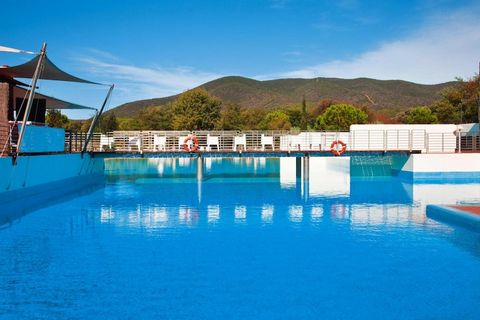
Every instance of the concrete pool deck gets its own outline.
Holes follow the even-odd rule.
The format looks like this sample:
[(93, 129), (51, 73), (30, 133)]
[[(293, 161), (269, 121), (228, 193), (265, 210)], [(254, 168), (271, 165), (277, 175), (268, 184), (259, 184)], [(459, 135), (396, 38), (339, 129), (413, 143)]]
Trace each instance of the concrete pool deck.
[(431, 218), (438, 221), (461, 226), (480, 231), (480, 205), (427, 205), (426, 211), (427, 217)]

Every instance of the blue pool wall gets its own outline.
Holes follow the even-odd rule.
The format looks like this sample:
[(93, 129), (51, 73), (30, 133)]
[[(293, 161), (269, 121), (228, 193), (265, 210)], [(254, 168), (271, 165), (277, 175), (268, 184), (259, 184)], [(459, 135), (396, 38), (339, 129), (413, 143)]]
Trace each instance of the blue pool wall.
[[(350, 176), (355, 177), (395, 176), (416, 182), (441, 181), (475, 182), (480, 180), (480, 153), (416, 153), (412, 154), (400, 151), (396, 152), (387, 152), (377, 151), (375, 152), (347, 152), (340, 158), (346, 158), (350, 160)], [(252, 152), (240, 154), (229, 152), (197, 153), (170, 153), (141, 154), (130, 153), (128, 154), (106, 154), (102, 157), (111, 158), (124, 158), (128, 159), (145, 158), (196, 158), (201, 157), (206, 158), (247, 158), (249, 157), (258, 158), (262, 157), (267, 158), (291, 158), (302, 157), (308, 154), (310, 158), (321, 157), (333, 157), (330, 153), (306, 152), (290, 152), (264, 153)]]
[(9, 202), (22, 201), (26, 197), (39, 194), (54, 195), (58, 195), (96, 183), (103, 182), (104, 176), (104, 159), (92, 157), (88, 154), (60, 154), (56, 155), (47, 155), (25, 156), (18, 157), (15, 166), (11, 157), (0, 158), (0, 171), (1, 175), (0, 184), (0, 203), (4, 204)]
[(416, 183), (429, 183), (446, 182), (471, 183), (480, 182), (480, 154), (474, 153), (431, 154), (414, 154), (408, 155), (404, 154), (384, 153), (386, 154), (364, 155), (356, 155), (350, 157), (351, 164), (350, 168), (352, 177), (396, 176), (405, 180), (412, 181)]
[[(17, 164), (13, 166), (12, 157), (0, 158), (0, 203), (22, 199), (26, 196), (47, 192), (61, 193), (65, 190), (78, 188), (104, 180), (105, 164), (105, 158), (97, 155), (85, 154), (59, 154), (51, 155), (21, 156), (17, 160)], [(350, 159), (350, 177), (369, 177), (396, 176), (415, 183), (444, 182), (448, 181), (457, 182), (480, 182), (480, 154), (424, 154), (388, 153), (377, 152), (373, 154), (368, 153), (351, 155), (343, 158)], [(128, 161), (135, 161), (132, 159), (127, 161), (123, 160), (120, 166), (127, 174), (129, 170), (139, 170), (138, 161), (129, 168)], [(191, 160), (189, 165), (180, 168), (188, 177), (196, 168), (196, 162)], [(274, 176), (279, 174), (276, 167), (267, 162), (267, 166), (263, 170), (263, 176), (267, 170), (267, 175)], [(153, 168), (146, 163), (140, 174), (148, 173)], [(217, 172), (213, 165), (213, 173), (224, 176), (229, 172), (222, 171)], [(252, 168), (255, 169), (255, 161), (260, 161), (258, 158), (252, 162)], [(209, 159), (212, 164), (220, 159)], [(236, 170), (234, 166), (230, 166), (229, 170)], [(232, 171), (231, 175), (241, 173)], [(180, 158), (174, 161), (182, 161)], [(155, 174), (155, 170), (151, 173)]]

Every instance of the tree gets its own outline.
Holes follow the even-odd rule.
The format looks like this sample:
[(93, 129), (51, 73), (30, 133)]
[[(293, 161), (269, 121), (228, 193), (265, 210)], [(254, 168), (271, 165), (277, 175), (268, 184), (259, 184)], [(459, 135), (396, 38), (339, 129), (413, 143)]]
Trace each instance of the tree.
[(82, 128), (84, 120), (70, 120), (65, 129), (72, 132), (78, 132), (82, 131)]
[(290, 122), (292, 127), (295, 127), (300, 128), (302, 124), (302, 112), (301, 108), (297, 105), (298, 106), (293, 106), (285, 109), (284, 113), (288, 116)]
[(212, 96), (203, 88), (199, 88), (184, 92), (174, 101), (172, 106), (173, 110), (173, 128), (176, 130), (213, 130), (220, 117), (220, 111), (221, 101), (218, 99)]
[(93, 119), (94, 118), (87, 120), (86, 120), (82, 123), (81, 130), (79, 131), (83, 132), (87, 133), (89, 129), (92, 121)]
[(287, 114), (281, 111), (272, 111), (267, 114), (261, 124), (261, 128), (265, 130), (289, 130), (292, 126), (290, 122), (289, 118)]
[(441, 123), (465, 123), (478, 122), (479, 120), (478, 110), (480, 102), (480, 76), (478, 75), (466, 81), (459, 79), (459, 83), (455, 86), (444, 89), (441, 94), (443, 97), (431, 106)]
[(240, 106), (236, 104), (230, 103), (223, 107), (220, 114), (220, 118), (218, 122), (217, 127), (222, 130), (240, 130), (244, 128), (244, 120), (242, 117), (242, 111)]
[(68, 127), (70, 121), (67, 116), (62, 114), (60, 110), (49, 109), (46, 114), (46, 123), (47, 123), (49, 127), (63, 128), (67, 128), (67, 125)]
[(329, 106), (324, 113), (317, 117), (315, 125), (315, 129), (319, 130), (340, 131), (348, 131), (351, 124), (363, 124), (368, 123), (368, 116), (366, 112), (348, 104), (337, 104)]
[(158, 106), (148, 107), (140, 111), (140, 112), (135, 118), (135, 123), (140, 130), (172, 130), (172, 107), (170, 104), (165, 106)]
[(372, 114), (374, 114), (374, 118), (373, 122), (377, 124), (390, 124), (397, 123), (395, 118), (394, 120), (392, 117), (385, 113), (381, 111), (377, 111)]
[(114, 131), (118, 129), (118, 123), (115, 114), (112, 112), (109, 113), (101, 116), (98, 122), (98, 123), (97, 127), (98, 131), (105, 133)]
[(134, 117), (136, 118), (118, 118), (118, 129), (121, 130), (125, 131), (134, 130), (142, 130), (139, 123), (138, 122), (138, 117)]
[(438, 123), (438, 119), (437, 117), (428, 106), (420, 106), (420, 107), (416, 107), (409, 110), (405, 119), (405, 123), (410, 124), (433, 124)]
[(452, 123), (456, 124), (460, 123), (462, 118), (461, 111), (450, 102), (445, 99), (441, 99), (435, 103), (431, 106), (432, 111), (437, 117), (439, 123)]
[(242, 121), (244, 124), (244, 129), (253, 130), (260, 129), (262, 120), (263, 120), (267, 113), (268, 112), (261, 108), (245, 108), (245, 109), (241, 111), (241, 117)]
[(318, 102), (316, 106), (310, 111), (310, 115), (312, 119), (317, 119), (319, 115), (323, 114), (331, 105), (335, 104), (335, 102), (333, 100), (329, 99), (322, 99), (322, 100)]
[(302, 130), (307, 130), (308, 126), (309, 119), (308, 118), (307, 107), (306, 103), (305, 96), (303, 96), (302, 101), (301, 113), (300, 128)]

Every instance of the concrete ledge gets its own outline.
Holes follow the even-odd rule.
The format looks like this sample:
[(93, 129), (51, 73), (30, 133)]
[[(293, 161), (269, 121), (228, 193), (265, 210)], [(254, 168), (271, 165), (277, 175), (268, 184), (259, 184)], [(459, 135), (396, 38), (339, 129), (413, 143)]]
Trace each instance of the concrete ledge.
[[(278, 151), (245, 151), (241, 152), (227, 151), (202, 151), (194, 152), (176, 151), (154, 152), (124, 152), (120, 151), (116, 152), (97, 152), (91, 153), (93, 158), (103, 158), (107, 159), (114, 158), (199, 158), (197, 157), (212, 158), (261, 157), (271, 158), (294, 157), (303, 157), (307, 156), (314, 157), (336, 157), (329, 151)], [(401, 155), (406, 156), (410, 155), (411, 153), (407, 151), (347, 151), (339, 157), (370, 156), (376, 156), (380, 157)]]
[(461, 226), (466, 228), (480, 232), (480, 215), (448, 206), (432, 205), (427, 205), (426, 212), (427, 217), (431, 218), (438, 221), (450, 224)]

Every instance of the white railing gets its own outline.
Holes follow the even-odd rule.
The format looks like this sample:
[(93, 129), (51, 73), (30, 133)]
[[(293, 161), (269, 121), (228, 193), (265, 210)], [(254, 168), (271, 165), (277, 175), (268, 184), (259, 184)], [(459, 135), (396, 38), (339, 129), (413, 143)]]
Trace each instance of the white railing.
[[(347, 146), (346, 151), (404, 151), (430, 153), (449, 153), (458, 152), (458, 137), (453, 133), (429, 133), (424, 130), (401, 130), (357, 130), (349, 132), (302, 132), (296, 134), (284, 131), (198, 131), (194, 132), (184, 131), (117, 131), (105, 134), (95, 133), (89, 145), (88, 151), (148, 152), (167, 152), (184, 151), (184, 145), (187, 137), (194, 135), (198, 141), (198, 151), (209, 151), (235, 152), (244, 151), (330, 151), (333, 141), (342, 140)], [(84, 134), (71, 134), (66, 137), (66, 151), (79, 151), (84, 140)], [(462, 137), (462, 151), (475, 151), (480, 149), (480, 138), (472, 137), (467, 141)], [(187, 141), (188, 145), (192, 141)]]

